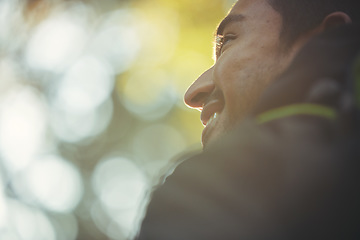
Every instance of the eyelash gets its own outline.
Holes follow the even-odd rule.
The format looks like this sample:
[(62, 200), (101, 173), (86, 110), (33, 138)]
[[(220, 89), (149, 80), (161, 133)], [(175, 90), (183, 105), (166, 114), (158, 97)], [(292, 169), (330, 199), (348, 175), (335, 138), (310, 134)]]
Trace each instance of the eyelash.
[(216, 56), (218, 56), (219, 57), (224, 46), (229, 40), (232, 40), (236, 38), (237, 37), (233, 34), (229, 34), (225, 35), (218, 35), (216, 38)]

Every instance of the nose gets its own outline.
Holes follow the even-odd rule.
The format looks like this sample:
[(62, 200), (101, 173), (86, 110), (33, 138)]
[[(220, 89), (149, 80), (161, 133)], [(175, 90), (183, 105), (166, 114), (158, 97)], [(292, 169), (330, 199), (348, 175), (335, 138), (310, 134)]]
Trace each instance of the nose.
[(184, 96), (184, 100), (185, 104), (192, 108), (196, 108), (201, 110), (206, 100), (212, 92), (213, 91), (215, 87), (212, 75), (212, 68), (211, 68), (206, 71), (189, 87)]

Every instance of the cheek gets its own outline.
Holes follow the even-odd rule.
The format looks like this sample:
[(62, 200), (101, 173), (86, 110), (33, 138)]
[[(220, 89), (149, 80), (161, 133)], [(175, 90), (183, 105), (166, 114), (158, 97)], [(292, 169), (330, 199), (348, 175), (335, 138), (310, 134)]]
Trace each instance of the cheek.
[(245, 78), (249, 68), (251, 65), (251, 59), (246, 57), (242, 54), (240, 55), (235, 53), (240, 51), (234, 51), (230, 52), (225, 52), (218, 60), (214, 67), (214, 78), (215, 84), (222, 88), (230, 86), (230, 87), (238, 84), (237, 82), (241, 81), (241, 79)]
[(274, 77), (275, 61), (270, 62), (268, 61), (261, 61), (257, 59), (248, 58), (246, 59), (238, 59), (231, 61), (232, 59), (223, 58), (214, 69), (214, 75), (217, 87), (222, 91), (225, 99), (225, 109), (229, 124), (243, 118), (246, 114), (250, 112), (252, 108), (256, 103), (263, 90), (269, 83), (270, 79)]
[(223, 92), (226, 104), (225, 108), (229, 111), (229, 115), (237, 113), (238, 117), (243, 115), (250, 111), (257, 101), (264, 89), (283, 69), (282, 63), (285, 60), (275, 56), (274, 48), (269, 49), (258, 43), (247, 44), (248, 48), (240, 47), (229, 48), (218, 60), (214, 66), (213, 70), (214, 78), (214, 82), (217, 88)]
[(264, 69), (261, 62), (253, 56), (247, 57), (245, 51), (242, 55), (228, 54), (224, 54), (218, 61), (214, 67), (214, 81), (216, 86), (221, 90), (222, 90), (226, 99), (224, 100), (232, 100), (243, 97), (247, 96), (254, 86), (256, 86), (263, 76), (260, 72), (264, 72), (260, 70), (260, 68)]

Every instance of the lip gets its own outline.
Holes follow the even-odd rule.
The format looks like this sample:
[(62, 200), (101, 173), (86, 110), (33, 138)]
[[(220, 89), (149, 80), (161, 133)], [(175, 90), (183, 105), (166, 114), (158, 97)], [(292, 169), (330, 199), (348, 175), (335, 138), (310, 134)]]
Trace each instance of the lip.
[(201, 139), (203, 147), (205, 148), (208, 142), (209, 142), (213, 127), (212, 126), (208, 126), (203, 129)]
[(217, 100), (213, 100), (209, 102), (203, 107), (200, 118), (203, 125), (206, 126), (211, 117), (216, 113), (221, 113), (221, 112), (223, 108), (223, 104), (221, 101)]
[[(209, 140), (219, 118), (224, 106), (223, 102), (218, 100), (212, 100), (205, 105), (201, 113), (201, 117), (200, 117), (202, 122), (205, 127), (202, 133), (202, 141), (204, 148), (205, 146)], [(210, 118), (215, 114), (216, 112), (218, 115), (216, 119), (215, 119), (209, 123)]]

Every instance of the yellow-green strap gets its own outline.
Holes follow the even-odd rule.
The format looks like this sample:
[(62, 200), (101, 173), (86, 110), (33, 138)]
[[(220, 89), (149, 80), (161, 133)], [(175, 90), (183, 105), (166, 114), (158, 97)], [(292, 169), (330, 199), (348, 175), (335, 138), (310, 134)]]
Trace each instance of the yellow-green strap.
[(270, 110), (258, 115), (256, 118), (257, 123), (261, 124), (274, 120), (295, 115), (309, 115), (327, 118), (327, 119), (334, 120), (336, 117), (336, 111), (333, 109), (329, 107), (323, 105), (313, 104), (305, 103), (307, 104), (297, 104), (289, 105), (282, 107)]

